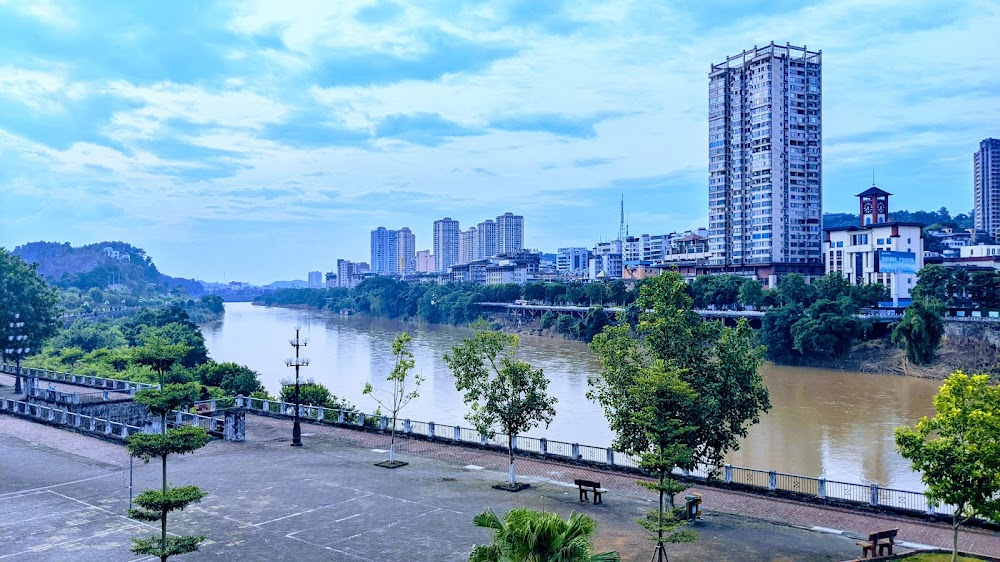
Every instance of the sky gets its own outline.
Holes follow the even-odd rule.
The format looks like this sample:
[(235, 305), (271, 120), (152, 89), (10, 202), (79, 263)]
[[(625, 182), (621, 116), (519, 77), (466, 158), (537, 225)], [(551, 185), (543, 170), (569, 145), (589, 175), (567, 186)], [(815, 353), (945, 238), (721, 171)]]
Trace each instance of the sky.
[(711, 64), (772, 40), (823, 51), (823, 205), (826, 212), (856, 211), (856, 194), (875, 182), (893, 194), (893, 208), (972, 210), (972, 156), (982, 139), (1000, 135), (1000, 2), (984, 1), (650, 1), (377, 1), (83, 2), (0, 0), (0, 246), (8, 248), (39, 240), (84, 244), (117, 239), (144, 248), (166, 274), (213, 281), (303, 279), (310, 270), (330, 271), (338, 258), (368, 261), (371, 229), (411, 227), (419, 249), (431, 248), (432, 221), (446, 216), (459, 220), (463, 229), (508, 211), (525, 216), (525, 246), (548, 251), (617, 238), (620, 198), (624, 198), (630, 234), (673, 232), (707, 224), (707, 76)]

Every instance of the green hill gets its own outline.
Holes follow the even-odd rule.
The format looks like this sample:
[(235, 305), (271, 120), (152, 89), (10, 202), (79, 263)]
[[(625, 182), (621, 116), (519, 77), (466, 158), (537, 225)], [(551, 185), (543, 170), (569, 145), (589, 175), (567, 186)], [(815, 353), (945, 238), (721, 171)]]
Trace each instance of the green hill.
[(84, 291), (94, 288), (124, 287), (138, 295), (153, 289), (169, 290), (181, 286), (192, 298), (204, 293), (201, 284), (196, 281), (170, 277), (159, 272), (152, 260), (143, 249), (118, 241), (113, 241), (74, 247), (68, 243), (34, 242), (15, 248), (13, 252), (28, 262), (38, 264), (38, 272), (50, 283), (65, 290), (74, 287)]

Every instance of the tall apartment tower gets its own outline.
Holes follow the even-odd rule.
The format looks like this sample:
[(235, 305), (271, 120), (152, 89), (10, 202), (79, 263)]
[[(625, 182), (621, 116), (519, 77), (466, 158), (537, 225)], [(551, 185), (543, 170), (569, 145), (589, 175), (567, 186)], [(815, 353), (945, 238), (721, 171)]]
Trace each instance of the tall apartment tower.
[(743, 52), (711, 66), (709, 80), (709, 268), (721, 272), (753, 273), (762, 280), (774, 282), (781, 273), (822, 274), (821, 200), (822, 192), (822, 140), (821, 51), (810, 51), (803, 47), (772, 44)]
[(459, 247), (459, 258), (458, 263), (464, 264), (469, 263), (477, 259), (478, 236), (476, 227), (471, 227), (467, 230), (460, 232)]
[(371, 232), (370, 256), (371, 272), (380, 275), (393, 275), (398, 274), (397, 231), (393, 230), (389, 230), (381, 226)]
[(447, 217), (433, 222), (433, 253), (435, 261), (435, 270), (438, 272), (447, 272), (449, 267), (458, 263), (460, 227), (459, 222)]
[(488, 259), (498, 254), (497, 237), (497, 224), (492, 220), (487, 220), (477, 225), (477, 234), (478, 238), (477, 242), (476, 259)]
[(511, 212), (507, 212), (496, 218), (497, 246), (497, 254), (512, 254), (521, 251), (523, 247), (524, 219), (523, 216), (515, 215)]
[(974, 155), (974, 196), (975, 200), (974, 217), (974, 226), (977, 231), (985, 231), (996, 240), (1000, 241), (1000, 139), (989, 138), (981, 141), (979, 150)]
[(415, 274), (417, 270), (416, 263), (415, 237), (409, 227), (404, 227), (396, 232), (397, 250), (397, 272), (404, 275), (410, 275)]

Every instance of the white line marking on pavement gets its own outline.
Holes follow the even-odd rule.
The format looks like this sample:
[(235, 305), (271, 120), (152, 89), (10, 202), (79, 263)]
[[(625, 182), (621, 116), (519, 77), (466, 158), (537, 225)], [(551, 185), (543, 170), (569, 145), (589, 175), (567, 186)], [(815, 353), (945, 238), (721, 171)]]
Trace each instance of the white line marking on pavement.
[(813, 531), (830, 534), (843, 535), (844, 531), (836, 529), (814, 526), (810, 528)]
[(0, 527), (19, 524), (46, 518), (59, 516), (74, 513), (88, 509), (89, 508), (82, 508), (74, 510), (64, 511), (47, 515), (43, 515), (26, 519), (16, 521), (12, 521), (7, 523), (0, 523)]
[(0, 498), (6, 498), (8, 497), (31, 492), (46, 491), (51, 488), (75, 484), (113, 476), (121, 476), (123, 473), (119, 471), (113, 473), (62, 483), (30, 489), (4, 493), (0, 494)]
[(379, 449), (375, 448), (377, 449), (371, 449), (371, 452), (380, 453), (387, 453), (388, 451), (389, 450)]
[(333, 522), (337, 523), (341, 522), (358, 517), (362, 514), (360, 513), (353, 515), (344, 518), (338, 519), (337, 519)]
[(476, 465), (471, 465), (471, 464), (463, 467), (464, 469), (469, 470), (483, 470), (484, 467)]
[(375, 494), (367, 491), (364, 496), (354, 498), (321, 506), (311, 509), (302, 511), (252, 525), (252, 526), (257, 527), (267, 524), (287, 519), (314, 512), (323, 509), (351, 502), (361, 498), (370, 496)]
[(120, 532), (127, 532), (129, 526), (118, 528), (108, 530), (88, 536), (51, 544), (42, 544), (13, 554), (0, 555), (0, 559), (3, 559), (28, 553), (44, 551), (54, 548), (92, 539), (101, 537)]
[(941, 547), (923, 544), (902, 541), (895, 543), (904, 548), (916, 550), (926, 550), (937, 549)]
[[(142, 522), (134, 520), (126, 516), (121, 515), (102, 507), (50, 490), (46, 491), (50, 493), (101, 511), (115, 518), (122, 519), (133, 525), (137, 525), (153, 529), (159, 530), (160, 526), (155, 526)], [(168, 531), (168, 534), (177, 535)]]
[(320, 548), (359, 560), (367, 562), (376, 562), (378, 561), (360, 556), (331, 547), (319, 544), (294, 536), (297, 533), (302, 531), (297, 531), (292, 533), (287, 534), (286, 537), (291, 539), (296, 540), (315, 547)]

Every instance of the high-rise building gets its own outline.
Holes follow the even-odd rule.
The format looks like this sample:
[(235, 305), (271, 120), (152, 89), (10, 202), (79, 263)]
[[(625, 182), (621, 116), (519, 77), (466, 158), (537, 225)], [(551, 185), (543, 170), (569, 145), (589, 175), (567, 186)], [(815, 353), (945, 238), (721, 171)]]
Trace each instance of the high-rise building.
[(350, 288), (354, 286), (353, 280), (355, 272), (355, 263), (349, 260), (338, 259), (336, 263), (336, 272), (337, 286), (339, 287)]
[(397, 272), (404, 275), (411, 275), (416, 273), (417, 269), (415, 243), (415, 237), (411, 230), (406, 226), (396, 232), (397, 248)]
[(460, 232), (459, 245), (459, 254), (458, 263), (465, 264), (477, 260), (478, 239), (476, 227), (471, 227), (467, 230)]
[(419, 273), (433, 273), (435, 270), (434, 258), (430, 250), (423, 250), (416, 252), (416, 271)]
[(986, 232), (1000, 243), (1000, 139), (989, 138), (981, 141), (979, 150), (974, 155), (974, 196), (975, 200), (974, 217), (974, 225), (976, 230)]
[(578, 274), (588, 271), (590, 252), (587, 248), (577, 247), (569, 248), (558, 248), (556, 267), (558, 272), (562, 274)]
[(310, 271), (308, 274), (308, 288), (322, 288), (324, 283), (323, 277), (323, 273), (319, 271)]
[(783, 273), (822, 274), (821, 199), (822, 194), (821, 51), (810, 51), (803, 47), (772, 44), (746, 51), (711, 66), (709, 78), (709, 266), (720, 272), (740, 272), (773, 282)]
[(371, 262), (371, 272), (380, 275), (394, 275), (399, 272), (398, 265), (397, 242), (397, 231), (393, 230), (389, 230), (381, 226), (371, 232), (371, 244), (370, 248)]
[(476, 259), (487, 259), (498, 254), (497, 243), (497, 224), (492, 220), (487, 220), (477, 225), (477, 234), (478, 238), (477, 242)]
[(516, 253), (523, 249), (524, 225), (524, 220), (523, 216), (515, 215), (509, 211), (496, 218), (497, 247), (496, 250), (498, 255)]
[(458, 263), (460, 229), (459, 222), (448, 217), (433, 222), (433, 253), (435, 261), (435, 271), (440, 272), (446, 272), (451, 265)]

